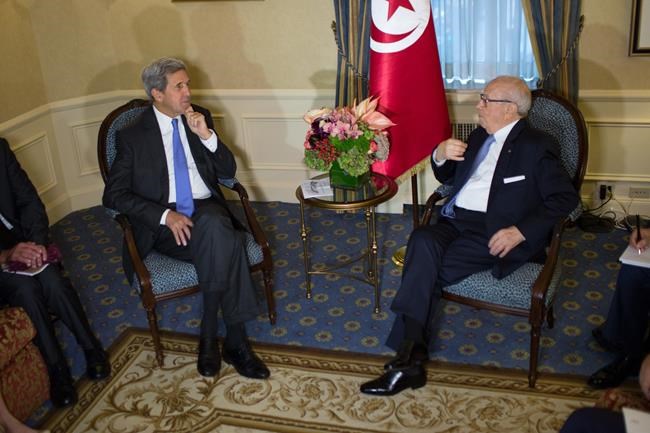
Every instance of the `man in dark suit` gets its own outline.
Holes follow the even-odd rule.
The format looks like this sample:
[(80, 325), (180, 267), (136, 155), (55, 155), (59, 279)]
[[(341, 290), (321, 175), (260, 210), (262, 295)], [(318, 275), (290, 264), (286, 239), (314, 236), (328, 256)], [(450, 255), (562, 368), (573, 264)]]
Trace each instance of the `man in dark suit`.
[[(615, 387), (621, 384), (626, 378), (637, 374), (644, 355), (648, 350), (648, 316), (650, 312), (650, 269), (638, 266), (623, 264), (618, 275), (614, 296), (611, 302), (606, 322), (591, 332), (601, 347), (616, 354), (616, 358), (610, 363), (604, 366), (591, 375), (587, 382), (590, 386), (599, 389)], [(638, 231), (634, 229), (630, 235), (629, 246), (636, 250), (645, 251), (650, 243), (650, 228), (645, 228)]]
[(76, 403), (77, 397), (66, 361), (54, 334), (50, 313), (58, 317), (71, 331), (84, 351), (87, 364), (87, 376), (94, 380), (102, 380), (110, 375), (110, 365), (101, 344), (91, 330), (81, 303), (76, 292), (67, 278), (63, 277), (58, 264), (50, 264), (40, 272), (32, 276), (11, 273), (7, 268), (10, 264), (21, 264), (28, 268), (38, 268), (48, 261), (49, 229), (48, 216), (36, 190), (4, 139), (0, 138), (0, 263), (3, 267), (0, 277), (0, 301), (23, 308), (31, 319), (37, 332), (35, 340), (47, 366), (50, 380), (50, 399), (55, 406), (62, 407)]
[[(197, 368), (201, 375), (211, 377), (220, 372), (221, 358), (217, 340), (217, 314), (220, 306), (226, 327), (223, 357), (243, 376), (263, 379), (269, 377), (269, 370), (251, 349), (246, 335), (245, 322), (259, 315), (256, 291), (248, 266), (241, 225), (228, 209), (225, 199), (218, 185), (218, 178), (234, 178), (237, 166), (232, 153), (216, 134), (209, 110), (191, 104), (190, 80), (183, 62), (172, 58), (162, 58), (147, 66), (141, 74), (144, 87), (153, 104), (134, 125), (117, 132), (117, 152), (104, 193), (103, 205), (127, 215), (132, 223), (139, 253), (144, 257), (152, 250), (194, 263), (203, 297), (203, 311), (200, 334)], [(132, 265), (125, 250), (124, 265), (128, 278), (133, 278)]]
[(454, 185), (450, 197), (443, 208), (436, 224), (417, 228), (410, 236), (401, 286), (391, 306), (396, 318), (387, 341), (388, 346), (397, 351), (396, 357), (386, 364), (384, 375), (361, 386), (361, 392), (376, 395), (393, 395), (407, 388), (419, 388), (427, 382), (423, 364), (428, 359), (429, 327), (441, 295), (441, 287), (457, 282), (474, 273), (490, 269), (496, 278), (503, 278), (527, 261), (544, 259), (546, 245), (553, 227), (559, 219), (568, 215), (578, 204), (578, 196), (558, 159), (559, 149), (556, 142), (547, 134), (530, 128), (524, 118), (531, 105), (531, 94), (525, 83), (518, 78), (503, 76), (491, 81), (480, 96), (477, 106), (480, 127), (473, 131), (467, 143), (451, 138), (440, 143), (431, 156), (435, 176), (440, 182)]

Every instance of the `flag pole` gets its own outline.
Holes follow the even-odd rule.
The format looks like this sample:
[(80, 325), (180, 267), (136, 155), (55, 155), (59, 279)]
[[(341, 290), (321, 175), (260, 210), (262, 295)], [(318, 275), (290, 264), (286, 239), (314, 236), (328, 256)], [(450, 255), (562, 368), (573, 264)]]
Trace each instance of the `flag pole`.
[[(413, 214), (413, 230), (419, 226), (419, 207), (418, 190), (417, 173), (413, 173), (411, 176), (412, 204), (413, 208), (412, 216)], [(406, 252), (406, 246), (401, 246), (392, 256), (392, 260), (394, 264), (400, 267), (404, 267)]]

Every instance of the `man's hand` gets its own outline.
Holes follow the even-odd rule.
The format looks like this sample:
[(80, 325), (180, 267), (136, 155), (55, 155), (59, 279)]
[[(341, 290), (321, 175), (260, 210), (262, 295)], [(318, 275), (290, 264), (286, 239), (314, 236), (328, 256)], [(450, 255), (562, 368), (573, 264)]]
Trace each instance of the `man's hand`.
[(646, 228), (641, 229), (641, 239), (638, 239), (637, 232), (636, 228), (632, 230), (630, 235), (629, 244), (632, 247), (641, 251), (645, 251), (650, 245), (650, 229)]
[(172, 232), (176, 241), (177, 245), (187, 246), (187, 244), (191, 237), (191, 229), (193, 226), (192, 220), (185, 215), (172, 210), (168, 212), (165, 220), (165, 224)]
[(33, 242), (20, 242), (10, 249), (6, 255), (6, 261), (14, 261), (22, 263), (29, 267), (40, 267), (47, 259), (47, 251), (45, 246), (37, 244)]
[(203, 114), (194, 111), (192, 107), (190, 106), (185, 113), (186, 119), (191, 131), (197, 135), (203, 140), (207, 140), (212, 135), (212, 131), (208, 128)]
[(464, 160), (464, 154), (467, 148), (467, 144), (457, 139), (449, 138), (438, 145), (436, 152), (436, 157), (447, 160), (462, 161)]
[(515, 247), (526, 239), (516, 226), (510, 226), (496, 232), (489, 241), (488, 246), (490, 249), (490, 254), (503, 258)]

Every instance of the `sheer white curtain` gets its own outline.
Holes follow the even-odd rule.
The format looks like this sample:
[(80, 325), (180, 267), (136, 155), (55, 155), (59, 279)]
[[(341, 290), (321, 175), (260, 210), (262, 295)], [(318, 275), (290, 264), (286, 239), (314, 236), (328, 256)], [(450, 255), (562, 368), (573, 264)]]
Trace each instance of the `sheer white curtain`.
[(520, 0), (431, 0), (437, 40), (445, 87), (452, 89), (463, 89), (482, 88), (486, 82), (498, 75), (513, 75), (522, 77), (533, 88), (538, 78), (538, 73)]

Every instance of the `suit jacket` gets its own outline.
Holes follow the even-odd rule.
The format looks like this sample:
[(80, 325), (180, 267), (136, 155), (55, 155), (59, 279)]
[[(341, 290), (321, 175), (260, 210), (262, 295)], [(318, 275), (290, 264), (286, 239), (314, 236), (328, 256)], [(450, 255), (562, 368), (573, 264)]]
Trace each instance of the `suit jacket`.
[(0, 248), (5, 249), (9, 248), (21, 241), (32, 241), (38, 244), (45, 245), (49, 244), (49, 222), (45, 208), (34, 186), (11, 150), (6, 139), (0, 138), (0, 212), (6, 220), (10, 222), (13, 227), (10, 233), (11, 240), (0, 237)]
[[(550, 235), (555, 224), (575, 209), (579, 202), (579, 198), (566, 171), (560, 164), (558, 143), (549, 135), (529, 126), (525, 119), (521, 119), (514, 126), (506, 139), (498, 159), (490, 189), (486, 213), (486, 234), (489, 239), (498, 230), (515, 225), (526, 239), (496, 264), (493, 273), (497, 279), (506, 276), (527, 261), (543, 259)], [(440, 167), (433, 164), (434, 174), (440, 182), (453, 185), (452, 195), (457, 193), (463, 186), (479, 149), (489, 134), (480, 126), (470, 135), (464, 161), (448, 161)]]
[[(160, 220), (164, 211), (169, 208), (169, 177), (162, 136), (153, 108), (148, 108), (134, 124), (117, 133), (117, 153), (109, 173), (109, 177), (104, 191), (103, 202), (105, 206), (127, 215), (133, 227), (136, 246), (143, 259), (150, 252), (154, 245), (158, 231), (161, 229)], [(223, 205), (227, 209), (226, 201), (218, 185), (218, 178), (234, 178), (236, 170), (234, 155), (220, 139), (216, 150), (213, 154), (203, 144), (198, 136), (191, 131), (184, 115), (182, 118), (190, 149), (200, 175), (212, 194), (212, 199)], [(210, 112), (202, 107), (193, 105), (194, 110), (203, 114), (208, 127), (215, 130)], [(131, 261), (125, 246), (124, 261), (126, 274), (130, 279), (133, 274)], [(230, 214), (236, 227), (242, 227), (240, 223)]]

